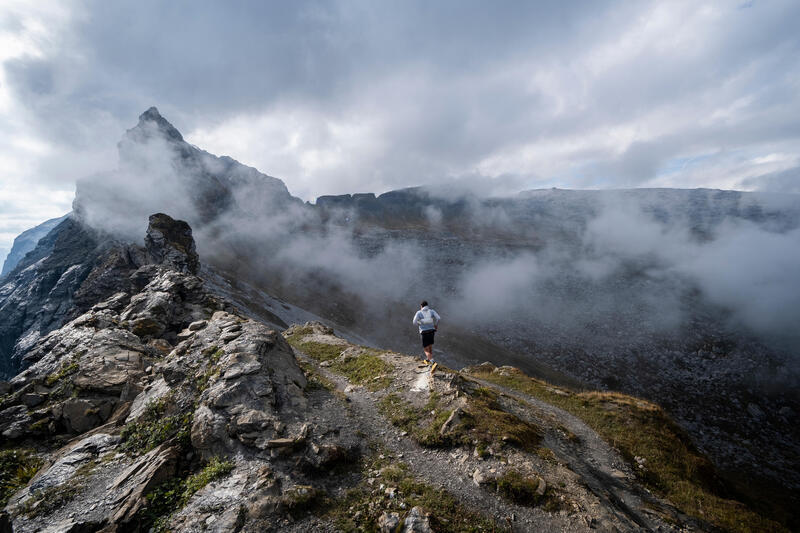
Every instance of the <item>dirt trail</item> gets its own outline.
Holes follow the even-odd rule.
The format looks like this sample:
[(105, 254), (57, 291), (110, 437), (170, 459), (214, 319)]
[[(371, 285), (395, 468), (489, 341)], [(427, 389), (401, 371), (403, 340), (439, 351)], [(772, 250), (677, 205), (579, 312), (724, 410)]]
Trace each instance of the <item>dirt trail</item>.
[[(378, 403), (389, 391), (371, 392), (365, 388), (351, 385), (346, 378), (318, 365), (314, 359), (298, 351), (299, 358), (314, 366), (318, 372), (333, 382), (340, 391), (344, 391), (349, 402), (353, 420), (363, 432), (381, 442), (388, 453), (406, 464), (417, 478), (433, 486), (446, 490), (465, 506), (493, 518), (497, 524), (512, 531), (672, 531), (676, 530), (643, 506), (662, 507), (662, 503), (635, 486), (633, 473), (616, 451), (580, 420), (566, 412), (536, 399), (487, 382), (471, 379), (501, 394), (503, 408), (534, 424), (544, 416), (578, 436), (577, 442), (569, 443), (546, 432), (543, 443), (575, 474), (576, 482), (571, 487), (570, 500), (576, 508), (552, 513), (539, 508), (517, 505), (473, 482), (473, 473), (476, 469), (486, 471), (506, 466), (495, 459), (482, 460), (465, 448), (433, 449), (421, 446), (403, 431), (395, 427), (379, 412)], [(419, 360), (408, 356), (386, 352), (380, 357), (394, 366), (392, 390), (415, 396), (424, 403), (433, 390), (444, 388), (454, 374), (438, 370), (428, 387), (424, 387), (426, 369), (419, 368)]]
[[(452, 450), (437, 450), (422, 447), (389, 422), (379, 413), (376, 403), (382, 397), (381, 393), (371, 392), (361, 387), (350, 387), (347, 379), (322, 368), (318, 369), (324, 376), (335, 383), (340, 391), (348, 390), (347, 397), (350, 401), (354, 420), (358, 423), (362, 431), (380, 440), (389, 453), (393, 454), (398, 462), (406, 463), (415, 476), (433, 486), (447, 490), (463, 504), (495, 519), (498, 524), (510, 525), (510, 531), (518, 532), (529, 531), (556, 532), (585, 531), (587, 521), (577, 516), (554, 516), (539, 509), (511, 504), (475, 485), (472, 480), (473, 466), (470, 461), (459, 462), (455, 457), (462, 457), (466, 452), (455, 456)], [(408, 385), (411, 389), (420, 375), (425, 376), (424, 372), (417, 373), (414, 363), (414, 382)], [(430, 387), (417, 393), (426, 395), (430, 394)], [(306, 361), (313, 363), (309, 357)]]

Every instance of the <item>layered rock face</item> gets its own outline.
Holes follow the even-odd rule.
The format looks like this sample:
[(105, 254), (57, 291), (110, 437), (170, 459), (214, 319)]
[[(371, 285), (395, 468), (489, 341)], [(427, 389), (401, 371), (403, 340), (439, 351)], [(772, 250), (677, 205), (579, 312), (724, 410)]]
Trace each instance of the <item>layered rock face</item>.
[[(151, 216), (144, 247), (113, 245), (104, 254), (105, 271), (93, 270), (95, 286), (108, 274), (119, 282), (116, 293), (99, 299), (82, 314), (35, 342), (25, 355), (28, 368), (5, 384), (0, 415), (0, 432), (5, 445), (38, 439), (53, 450), (49, 466), (9, 502), (15, 531), (120, 530), (135, 530), (144, 519), (140, 511), (146, 503), (144, 495), (192, 464), (219, 456), (266, 460), (294, 448), (313, 435), (306, 419), (305, 377), (284, 337), (264, 325), (229, 312), (232, 308), (203, 289), (203, 281), (197, 277), (198, 261), (189, 225), (159, 213)], [(236, 471), (252, 480), (239, 488), (265, 482), (269, 490), (251, 494), (264, 500), (264, 517), (280, 507), (280, 493), (265, 464), (246, 464)], [(320, 445), (332, 440), (352, 447), (356, 438), (337, 431), (336, 437), (314, 436)], [(231, 516), (219, 522), (232, 528), (240, 515), (237, 507)], [(123, 270), (114, 259), (124, 256), (130, 259)], [(71, 441), (59, 451), (58, 442)], [(83, 290), (81, 297), (86, 299), (92, 291)]]
[[(0, 290), (0, 372), (7, 377), (14, 375), (22, 366), (22, 356), (42, 335), (58, 327), (73, 314), (80, 305), (76, 300), (83, 300), (75, 294), (83, 287), (91, 273), (99, 264), (98, 260), (102, 253), (95, 233), (73, 218), (68, 218), (51, 231), (3, 280)], [(83, 293), (94, 292), (87, 282)]]
[(29, 252), (35, 248), (39, 240), (44, 237), (56, 226), (62, 222), (68, 215), (62, 217), (48, 220), (31, 229), (25, 231), (15, 238), (13, 245), (6, 258), (3, 264), (2, 271), (0, 271), (0, 278), (11, 272), (24, 257)]

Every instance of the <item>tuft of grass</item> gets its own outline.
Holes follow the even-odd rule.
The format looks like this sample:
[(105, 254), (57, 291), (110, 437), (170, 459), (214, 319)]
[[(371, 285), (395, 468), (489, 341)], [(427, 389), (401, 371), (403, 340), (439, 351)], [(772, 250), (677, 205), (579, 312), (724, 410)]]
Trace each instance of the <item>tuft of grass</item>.
[(452, 427), (444, 435), (439, 432), (453, 411), (442, 408), (439, 395), (432, 391), (428, 403), (422, 408), (415, 407), (393, 393), (384, 396), (378, 403), (379, 410), (394, 425), (406, 431), (421, 445), (436, 448), (475, 444), (482, 456), (488, 453), (488, 447), (493, 445), (497, 446), (510, 445), (528, 451), (535, 451), (541, 440), (541, 433), (538, 428), (505, 411), (499, 403), (496, 393), (487, 388), (482, 387), (473, 392), (468, 398), (466, 406), (463, 410), (460, 422)]
[(203, 358), (208, 360), (211, 364), (217, 364), (222, 356), (225, 354), (224, 350), (220, 348), (216, 345), (212, 345), (202, 350), (201, 354)]
[(402, 429), (412, 435), (417, 425), (423, 416), (423, 410), (415, 407), (401, 398), (395, 393), (391, 393), (384, 396), (379, 400), (378, 405), (380, 411), (393, 425)]
[(305, 374), (307, 382), (305, 389), (308, 392), (316, 390), (326, 390), (335, 394), (337, 391), (336, 386), (334, 383), (317, 371), (315, 367), (307, 362), (302, 361), (298, 361), (298, 364)]
[(365, 386), (372, 391), (385, 389), (393, 382), (390, 374), (394, 371), (394, 367), (369, 350), (348, 358), (343, 361), (338, 360), (334, 361), (330, 368), (336, 372), (345, 375), (351, 383)]
[(198, 377), (196, 381), (196, 384), (198, 395), (207, 389), (212, 379), (218, 377), (219, 373), (218, 362), (224, 354), (224, 350), (219, 348), (215, 345), (213, 345), (200, 352), (206, 360), (206, 365), (203, 374)]
[(21, 449), (9, 449), (0, 451), (0, 510), (6, 505), (11, 496), (28, 483), (42, 465), (41, 459), (34, 454), (31, 450)]
[(290, 336), (288, 341), (293, 347), (305, 353), (319, 362), (324, 362), (333, 361), (340, 356), (347, 347), (346, 345), (322, 343), (311, 341), (300, 341), (294, 336)]
[(539, 446), (541, 447), (537, 448), (535, 453), (542, 459), (551, 463), (558, 463), (558, 459), (552, 449), (543, 446)]
[(538, 479), (526, 476), (515, 470), (508, 470), (501, 476), (496, 481), (498, 491), (503, 496), (513, 502), (523, 505), (535, 505), (541, 497), (536, 493), (539, 483)]
[(61, 366), (57, 372), (48, 375), (45, 379), (45, 386), (51, 387), (66, 377), (77, 372), (79, 369), (79, 365), (73, 356), (69, 361), (63, 362)]
[(46, 417), (30, 424), (29, 428), (31, 432), (40, 433), (47, 431), (48, 426), (52, 419), (48, 417)]
[(465, 410), (466, 416), (464, 421), (465, 427), (472, 430), (479, 442), (487, 445), (498, 442), (505, 443), (526, 451), (535, 452), (542, 438), (541, 431), (533, 425), (504, 410), (498, 401), (497, 393), (485, 387), (480, 387), (470, 396)]
[(313, 326), (307, 325), (294, 325), (286, 331), (287, 335), (287, 339), (299, 339), (303, 337), (314, 333)]
[(148, 403), (142, 415), (135, 421), (128, 424), (122, 429), (121, 436), (122, 440), (121, 447), (126, 452), (136, 455), (145, 453), (172, 438), (176, 438), (180, 441), (188, 441), (190, 432), (193, 413), (166, 415), (171, 401), (171, 394)]
[(145, 522), (152, 525), (152, 530), (156, 532), (166, 531), (170, 517), (176, 512), (183, 508), (192, 496), (211, 482), (226, 476), (234, 469), (234, 463), (228, 460), (224, 460), (213, 456), (201, 470), (184, 478), (174, 477), (162, 483), (146, 495), (147, 505), (143, 518)]
[(310, 485), (296, 485), (285, 492), (281, 498), (281, 502), (289, 513), (293, 513), (293, 517), (296, 518), (300, 515), (304, 514), (322, 502), (325, 496), (325, 492)]
[(68, 482), (61, 485), (51, 486), (34, 493), (25, 501), (21, 507), (22, 514), (30, 518), (46, 515), (62, 507), (75, 499), (84, 487), (82, 483)]
[(363, 347), (359, 353), (342, 358), (340, 357), (348, 345), (329, 344), (312, 341), (301, 341), (307, 333), (299, 333), (295, 332), (287, 337), (288, 342), (296, 349), (306, 354), (320, 363), (329, 362), (331, 370), (346, 377), (351, 383), (364, 386), (373, 391), (387, 388), (392, 382), (391, 374), (395, 368), (379, 357), (379, 351)]
[(603, 438), (617, 448), (628, 461), (636, 464), (635, 457), (644, 458), (643, 467), (636, 469), (637, 475), (645, 485), (670, 501), (683, 512), (729, 531), (741, 532), (754, 531), (785, 531), (781, 525), (750, 510), (743, 504), (727, 496), (711, 462), (693, 446), (687, 434), (657, 405), (642, 399), (614, 392), (577, 392), (554, 387), (544, 382), (527, 376), (520, 372), (495, 373), (490, 369), (477, 367), (469, 370), (471, 375), (520, 391), (559, 407), (582, 419)]

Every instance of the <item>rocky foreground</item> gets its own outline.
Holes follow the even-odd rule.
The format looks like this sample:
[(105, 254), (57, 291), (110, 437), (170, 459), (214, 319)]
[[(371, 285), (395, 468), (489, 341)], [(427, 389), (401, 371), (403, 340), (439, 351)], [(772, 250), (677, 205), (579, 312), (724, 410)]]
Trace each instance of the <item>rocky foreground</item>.
[(86, 311), (40, 339), (25, 354), (27, 369), (0, 387), (2, 531), (386, 531), (642, 531), (782, 530), (779, 526), (738, 501), (715, 476), (713, 466), (656, 404), (617, 394), (577, 392), (548, 385), (511, 368), (485, 364), (458, 372), (442, 367), (432, 374), (412, 356), (350, 344), (318, 321), (293, 326), (282, 333), (246, 314), (206, 288), (188, 224), (153, 214), (143, 246), (111, 245), (84, 282), (83, 298), (99, 296)]

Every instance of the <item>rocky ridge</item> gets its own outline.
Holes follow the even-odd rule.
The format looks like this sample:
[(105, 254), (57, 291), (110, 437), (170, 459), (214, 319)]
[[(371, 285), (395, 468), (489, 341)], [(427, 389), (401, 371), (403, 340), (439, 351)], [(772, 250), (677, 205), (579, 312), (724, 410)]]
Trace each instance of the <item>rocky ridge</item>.
[[(458, 372), (443, 368), (431, 374), (412, 356), (355, 345), (335, 335), (329, 327), (316, 322), (290, 328), (282, 334), (266, 323), (244, 316), (231, 303), (206, 290), (188, 224), (161, 214), (151, 216), (144, 247), (113, 244), (99, 258), (108, 270), (92, 270), (92, 286), (110, 287), (113, 278), (118, 292), (85, 290), (84, 295), (103, 294), (87, 310), (35, 342), (24, 356), (31, 366), (2, 386), (0, 426), (5, 453), (28, 458), (27, 480), (18, 476), (1, 521), (14, 531), (134, 531), (151, 529), (183, 531), (306, 531), (367, 530), (419, 532), (434, 531), (669, 531), (714, 529), (704, 518), (694, 517), (649, 488), (638, 473), (645, 465), (614, 449), (587, 423), (522, 391), (513, 392), (487, 378), (522, 375), (517, 370), (486, 365)], [(551, 387), (556, 395), (572, 395), (571, 391)]]
[(4, 261), (0, 277), (1, 278), (13, 270), (26, 254), (35, 248), (39, 240), (47, 235), (54, 227), (62, 222), (68, 215), (48, 220), (36, 226), (25, 231), (15, 238), (12, 247)]

